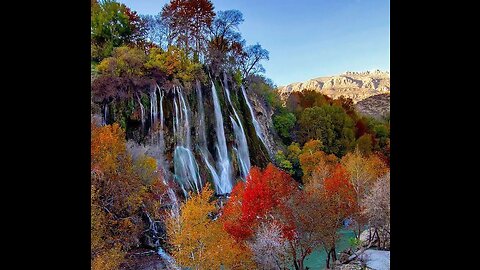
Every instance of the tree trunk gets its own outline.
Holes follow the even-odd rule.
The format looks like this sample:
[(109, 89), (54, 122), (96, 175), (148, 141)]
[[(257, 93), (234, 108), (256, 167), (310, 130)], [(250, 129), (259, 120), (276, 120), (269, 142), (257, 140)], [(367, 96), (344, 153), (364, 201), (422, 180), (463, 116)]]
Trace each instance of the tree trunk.
[(300, 270), (298, 265), (296, 259), (294, 259), (294, 266), (296, 270)]
[(327, 255), (326, 264), (326, 269), (330, 269), (330, 255), (331, 251), (332, 250), (328, 251)]

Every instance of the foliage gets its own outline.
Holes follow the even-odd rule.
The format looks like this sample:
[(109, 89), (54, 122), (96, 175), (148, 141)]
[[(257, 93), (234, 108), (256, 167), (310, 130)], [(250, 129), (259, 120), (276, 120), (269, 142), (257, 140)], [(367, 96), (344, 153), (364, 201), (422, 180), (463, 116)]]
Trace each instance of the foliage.
[(210, 27), (210, 39), (208, 42), (208, 62), (214, 73), (217, 75), (221, 69), (225, 70), (237, 66), (240, 58), (244, 53), (244, 42), (238, 30), (239, 25), (244, 21), (242, 13), (237, 10), (218, 11)]
[(113, 0), (101, 0), (100, 2), (92, 1), (91, 14), (91, 32), (92, 54), (92, 58), (98, 61), (110, 56), (114, 48), (127, 44), (131, 44), (141, 42), (144, 30), (139, 16), (123, 4), (118, 3)]
[(119, 269), (120, 265), (124, 262), (125, 252), (122, 252), (120, 247), (118, 245), (113, 248), (107, 250), (99, 255), (95, 256), (93, 260), (92, 259), (91, 268), (93, 270), (115, 270)]
[(185, 49), (186, 54), (188, 55), (192, 46), (197, 57), (200, 52), (204, 50), (206, 39), (205, 41), (206, 32), (212, 23), (215, 14), (213, 10), (213, 4), (208, 0), (172, 0), (162, 8), (162, 16), (171, 30), (172, 39), (176, 40), (177, 46)]
[(261, 47), (261, 45), (257, 43), (257, 44), (246, 47), (245, 52), (240, 59), (240, 66), (243, 73), (244, 79), (252, 74), (263, 73), (266, 71), (260, 63), (261, 60), (269, 60), (269, 52)]
[[(286, 173), (276, 168), (273, 164), (269, 164), (263, 171), (256, 167), (251, 168), (245, 184), (242, 182), (236, 185), (232, 191), (230, 199), (226, 205), (223, 212), (224, 224), (225, 229), (237, 240), (245, 240), (253, 236), (255, 229), (262, 221), (269, 220), (274, 209), (281, 209), (291, 194), (297, 189), (294, 180)], [(288, 230), (288, 224), (282, 224), (282, 229), (285, 234)]]
[(160, 208), (159, 201), (160, 193), (165, 190), (163, 186), (159, 175), (154, 173), (154, 167), (151, 163), (151, 158), (146, 157), (142, 160), (134, 162), (126, 147), (125, 134), (118, 124), (98, 126), (92, 123), (91, 138), (91, 233), (92, 247), (91, 251), (92, 265), (95, 269), (117, 269), (118, 264), (122, 261), (125, 252), (134, 246), (138, 245), (143, 232), (148, 224), (144, 224), (141, 217), (143, 212), (155, 216), (159, 214)]
[(250, 259), (251, 254), (248, 247), (237, 244), (224, 230), (220, 221), (213, 221), (210, 217), (216, 210), (215, 204), (210, 200), (213, 195), (213, 191), (206, 185), (200, 194), (194, 194), (190, 193), (189, 199), (181, 205), (181, 214), (178, 218), (174, 217), (167, 218), (167, 232), (169, 241), (173, 248), (173, 256), (178, 264), (193, 269), (218, 269), (222, 266), (228, 269), (247, 269), (253, 265)]
[(348, 217), (353, 214), (356, 209), (357, 205), (357, 195), (353, 186), (350, 182), (348, 176), (348, 172), (341, 164), (337, 164), (332, 173), (330, 177), (325, 178), (324, 183), (324, 187), (326, 194), (327, 198), (335, 203), (335, 212), (339, 214), (339, 219), (342, 220)]
[(351, 247), (356, 248), (360, 246), (361, 244), (361, 240), (355, 237), (351, 237), (350, 239), (349, 237), (349, 243)]
[(294, 173), (293, 167), (292, 163), (288, 160), (283, 152), (284, 151), (278, 150), (275, 156), (275, 158), (276, 162), (281, 169), (282, 169), (291, 175)]
[(320, 139), (324, 145), (324, 151), (327, 153), (332, 153), (338, 156), (342, 156), (351, 148), (354, 141), (354, 127), (351, 119), (340, 106), (325, 105), (327, 106), (307, 108), (302, 112), (299, 120), (299, 124), (301, 132), (301, 137), (300, 141), (305, 141), (308, 139)]
[(201, 66), (197, 63), (192, 62), (187, 56), (185, 51), (177, 47), (173, 46), (169, 46), (167, 51), (164, 52), (161, 48), (153, 48), (150, 52), (146, 61), (145, 66), (148, 69), (156, 69), (167, 74), (171, 79), (176, 78), (180, 79), (185, 82), (192, 82), (196, 74), (197, 76), (201, 70)]
[(301, 151), (298, 157), (303, 173), (302, 179), (304, 184), (312, 182), (312, 183), (321, 184), (324, 178), (330, 175), (333, 165), (337, 163), (337, 157), (332, 154), (329, 155), (321, 150), (325, 148), (320, 140), (311, 140), (306, 142)]
[(390, 175), (391, 174), (387, 173), (376, 181), (368, 194), (365, 198), (362, 203), (363, 208), (370, 225), (377, 228), (385, 228), (389, 230), (390, 226)]
[(373, 147), (373, 139), (371, 134), (364, 134), (356, 141), (356, 145), (360, 152), (365, 155), (369, 155), (372, 151)]
[(292, 113), (287, 112), (273, 116), (273, 123), (276, 130), (281, 137), (287, 142), (291, 140), (291, 134), (296, 122), (296, 118), (294, 114)]
[(97, 67), (97, 70), (105, 75), (110, 75), (120, 77), (139, 76), (144, 75), (143, 66), (146, 60), (146, 55), (141, 49), (133, 47), (123, 46), (121, 47), (115, 48), (112, 57), (109, 57), (102, 60)]
[(258, 227), (252, 241), (248, 243), (253, 253), (255, 262), (260, 269), (283, 269), (287, 268), (289, 247), (287, 239), (284, 238), (282, 234), (281, 226), (274, 222), (269, 223), (263, 223)]

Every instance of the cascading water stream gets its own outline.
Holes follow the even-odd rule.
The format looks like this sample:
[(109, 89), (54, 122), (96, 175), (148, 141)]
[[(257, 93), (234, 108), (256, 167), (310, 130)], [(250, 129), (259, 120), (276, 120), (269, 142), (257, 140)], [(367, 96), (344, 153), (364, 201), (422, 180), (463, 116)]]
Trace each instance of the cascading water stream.
[(241, 87), (243, 96), (244, 96), (246, 102), (250, 112), (252, 118), (252, 122), (254, 126), (256, 133), (257, 137), (261, 140), (265, 147), (266, 147), (266, 145), (261, 128), (257, 120), (256, 119), (255, 115), (248, 98), (245, 91), (243, 84)]
[(136, 94), (137, 100), (139, 104), (141, 113), (141, 119), (142, 127), (142, 131), (143, 133), (143, 129), (145, 122), (145, 110), (140, 98), (136, 92)]
[(203, 159), (212, 176), (214, 182), (217, 187), (217, 183), (220, 183), (220, 179), (215, 168), (212, 164), (211, 160), (213, 159), (207, 147), (206, 133), (205, 124), (205, 115), (204, 108), (202, 91), (200, 81), (197, 80), (196, 83), (197, 102), (198, 108), (198, 146)]
[(175, 93), (174, 102), (174, 127), (176, 138), (176, 147), (174, 153), (174, 169), (175, 179), (180, 185), (186, 197), (187, 195), (187, 189), (196, 191), (198, 193), (201, 189), (201, 180), (198, 166), (192, 151), (191, 148), (191, 134), (189, 109), (185, 100), (182, 89), (178, 87), (174, 87), (174, 95)]
[(104, 107), (104, 113), (102, 121), (102, 126), (108, 125), (107, 124), (108, 108), (108, 104), (105, 104)]
[(217, 194), (223, 194), (230, 193), (232, 189), (232, 170), (230, 161), (228, 155), (223, 123), (223, 118), (221, 109), (215, 86), (212, 80), (212, 92), (214, 107), (214, 111), (216, 124), (215, 128), (216, 132), (216, 137), (217, 141), (215, 146), (217, 150), (217, 170), (219, 177), (218, 182), (215, 182), (216, 190)]
[(250, 161), (248, 146), (245, 134), (242, 123), (232, 102), (230, 96), (226, 74), (224, 71), (224, 87), (229, 103), (233, 110), (236, 118), (236, 122), (230, 115), (231, 124), (232, 123), (235, 136), (236, 140), (236, 145), (235, 152), (240, 165), (240, 169), (241, 175), (243, 180), (245, 180), (249, 172), (251, 166)]
[(156, 122), (156, 120), (158, 116), (157, 106), (158, 106), (157, 100), (156, 87), (154, 90), (150, 92), (150, 109), (151, 123), (152, 127)]

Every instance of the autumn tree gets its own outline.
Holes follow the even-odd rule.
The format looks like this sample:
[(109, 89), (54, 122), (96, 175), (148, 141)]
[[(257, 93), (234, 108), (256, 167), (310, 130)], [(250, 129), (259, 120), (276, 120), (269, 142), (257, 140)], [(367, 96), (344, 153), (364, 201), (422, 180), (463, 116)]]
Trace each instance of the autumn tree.
[[(341, 163), (345, 168), (349, 175), (349, 181), (355, 190), (356, 200), (359, 204), (363, 200), (370, 191), (376, 179), (388, 172), (388, 169), (383, 161), (375, 155), (363, 155), (357, 148), (353, 153), (349, 153), (342, 158)], [(361, 204), (359, 207), (358, 212), (353, 216), (357, 224), (357, 228), (356, 235), (359, 236), (362, 225), (366, 222), (365, 218), (362, 214)]]
[(91, 226), (92, 250), (91, 248), (92, 266), (96, 269), (117, 269), (123, 258), (125, 252), (134, 247), (139, 245), (142, 234), (149, 225), (144, 222), (142, 218), (145, 214), (158, 219), (160, 212), (159, 198), (166, 189), (160, 176), (157, 172), (151, 158), (145, 157), (134, 161), (126, 148), (125, 133), (118, 124), (99, 126), (92, 123), (91, 130)]
[(373, 148), (373, 139), (371, 134), (364, 134), (356, 141), (356, 145), (358, 149), (361, 153), (365, 155), (369, 155), (372, 152)]
[(216, 210), (215, 204), (211, 199), (213, 196), (213, 191), (207, 184), (199, 194), (190, 193), (189, 199), (181, 205), (180, 214), (179, 218), (171, 217), (167, 220), (167, 233), (169, 241), (173, 248), (172, 251), (173, 256), (178, 264), (193, 269), (220, 269), (222, 266), (227, 269), (251, 269), (253, 265), (248, 247), (236, 243), (233, 239), (223, 228), (221, 221), (217, 220), (212, 220), (211, 216), (215, 214)]
[(299, 161), (302, 169), (303, 175), (302, 179), (304, 184), (312, 182), (315, 182), (315, 184), (320, 185), (325, 177), (329, 176), (334, 166), (338, 161), (337, 157), (332, 154), (327, 154), (321, 150), (325, 147), (320, 140), (310, 140), (304, 144), (300, 154), (298, 156)]
[(336, 254), (335, 245), (338, 238), (336, 231), (342, 226), (343, 221), (347, 218), (352, 216), (358, 209), (358, 204), (356, 200), (356, 194), (354, 189), (348, 178), (348, 172), (341, 164), (337, 164), (330, 177), (325, 178), (323, 186), (323, 190), (324, 194), (325, 213), (327, 217), (321, 221), (326, 223), (324, 225), (326, 229), (324, 233), (323, 240), (324, 247), (327, 253), (327, 268), (329, 267), (330, 259), (336, 260)]
[[(232, 191), (230, 199), (223, 210), (224, 226), (227, 231), (238, 240), (245, 240), (252, 237), (256, 228), (259, 224), (272, 218), (271, 214), (274, 209), (281, 209), (285, 204), (289, 197), (297, 188), (294, 180), (285, 172), (276, 168), (273, 164), (269, 164), (263, 171), (255, 167), (251, 169), (245, 184), (242, 182), (236, 185)], [(286, 229), (289, 224), (283, 223)]]
[(292, 224), (294, 228), (294, 234), (288, 239), (289, 253), (295, 269), (300, 270), (305, 269), (304, 264), (305, 258), (309, 255), (316, 249), (321, 248), (324, 244), (324, 240), (328, 233), (330, 233), (330, 227), (324, 226), (331, 223), (331, 220), (325, 208), (326, 205), (323, 201), (324, 196), (321, 194), (310, 192), (299, 192), (292, 195), (292, 199), (288, 203), (291, 215)]
[(376, 181), (368, 194), (362, 202), (363, 209), (363, 213), (366, 217), (371, 227), (374, 228), (374, 238), (378, 240), (377, 246), (382, 248), (382, 242), (385, 248), (385, 242), (389, 239), (390, 235), (390, 173), (387, 173)]
[(217, 72), (228, 67), (228, 65), (235, 66), (239, 63), (237, 63), (244, 54), (244, 42), (239, 31), (238, 26), (244, 21), (242, 13), (237, 10), (218, 11), (209, 29), (208, 54), (208, 60), (210, 65), (214, 72)]
[(185, 51), (175, 46), (169, 46), (167, 51), (164, 51), (160, 48), (153, 48), (150, 52), (148, 56), (146, 61), (145, 66), (148, 70), (158, 70), (164, 73), (171, 79), (177, 78), (183, 81), (181, 82), (189, 82), (193, 81), (194, 77), (201, 72), (201, 68), (200, 64), (192, 62), (189, 58)]
[(205, 49), (205, 37), (215, 15), (213, 8), (213, 4), (208, 0), (172, 0), (162, 8), (162, 16), (165, 22), (168, 22), (169, 26), (172, 31), (172, 36), (177, 40), (177, 46), (184, 48), (188, 56), (191, 47), (194, 51), (194, 59)]
[(288, 256), (289, 249), (287, 240), (282, 233), (281, 226), (273, 221), (269, 223), (262, 223), (256, 230), (252, 241), (248, 244), (251, 249), (254, 256), (254, 259), (259, 269), (285, 269), (289, 262), (289, 254)]

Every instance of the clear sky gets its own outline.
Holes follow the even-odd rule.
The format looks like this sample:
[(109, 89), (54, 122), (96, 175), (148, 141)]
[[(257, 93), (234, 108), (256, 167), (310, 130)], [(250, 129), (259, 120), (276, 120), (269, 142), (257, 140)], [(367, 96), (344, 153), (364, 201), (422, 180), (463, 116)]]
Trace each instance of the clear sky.
[[(377, 69), (390, 71), (390, 0), (211, 0), (216, 10), (238, 9), (242, 12), (245, 20), (240, 26), (240, 31), (249, 45), (258, 42), (270, 52), (270, 60), (262, 63), (266, 70), (266, 76), (270, 78), (279, 86), (294, 82), (302, 81), (321, 76), (335, 75), (348, 71), (361, 71)], [(158, 14), (167, 0), (118, 0), (141, 14)]]

